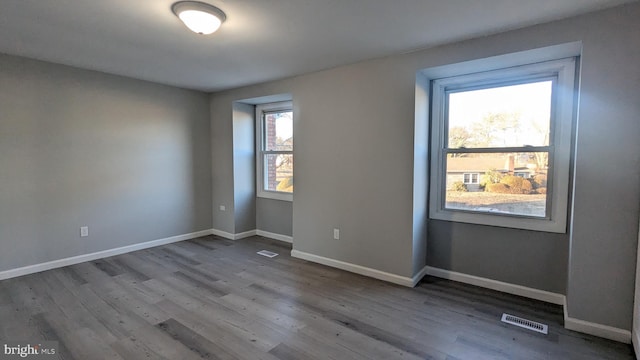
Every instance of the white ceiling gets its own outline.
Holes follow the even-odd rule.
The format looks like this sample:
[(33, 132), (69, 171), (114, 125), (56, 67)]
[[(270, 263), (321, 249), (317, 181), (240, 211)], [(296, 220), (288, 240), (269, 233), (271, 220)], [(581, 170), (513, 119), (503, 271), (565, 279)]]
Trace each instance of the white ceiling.
[(0, 0), (0, 52), (28, 57), (193, 89), (213, 91), (247, 85), (333, 67), (358, 61), (474, 37), (549, 21), (638, 0), (311, 0), (204, 0), (224, 10), (228, 19), (217, 33), (207, 36), (191, 33), (170, 11), (173, 0)]

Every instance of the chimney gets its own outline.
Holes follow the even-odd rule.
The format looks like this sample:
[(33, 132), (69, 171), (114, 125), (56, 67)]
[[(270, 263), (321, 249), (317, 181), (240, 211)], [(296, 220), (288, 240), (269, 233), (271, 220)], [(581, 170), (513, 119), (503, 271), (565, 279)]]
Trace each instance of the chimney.
[(507, 169), (509, 173), (513, 175), (515, 167), (515, 161), (514, 156), (513, 154), (509, 154), (505, 163), (505, 169)]

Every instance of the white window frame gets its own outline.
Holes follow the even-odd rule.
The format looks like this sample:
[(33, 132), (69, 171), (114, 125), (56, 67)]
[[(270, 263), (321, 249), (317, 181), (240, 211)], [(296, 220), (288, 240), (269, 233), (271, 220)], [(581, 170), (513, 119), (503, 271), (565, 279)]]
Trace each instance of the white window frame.
[[(566, 233), (567, 220), (572, 130), (574, 114), (576, 63), (576, 58), (562, 59), (440, 79), (432, 81), (432, 110), (430, 196), (430, 218), (440, 220), (559, 233)], [(511, 214), (479, 212), (445, 208), (447, 139), (446, 138), (447, 120), (446, 97), (448, 91), (506, 86), (514, 83), (533, 82), (538, 80), (553, 79), (551, 126), (551, 139), (548, 147), (550, 172), (547, 181), (547, 212), (544, 218)], [(503, 152), (512, 152), (513, 148), (502, 148)]]
[[(477, 173), (473, 172), (475, 173), (463, 173), (463, 182), (465, 185), (472, 184), (479, 184), (480, 174), (481, 173)], [(469, 182), (466, 182), (465, 180), (465, 176), (468, 175), (469, 177)], [(476, 180), (474, 183), (473, 179), (473, 175), (476, 175)]]
[[(267, 198), (285, 201), (293, 201), (293, 193), (279, 191), (265, 190), (264, 155), (271, 154), (289, 154), (293, 155), (293, 151), (266, 151), (264, 144), (265, 137), (264, 130), (264, 124), (265, 114), (276, 112), (293, 111), (292, 101), (287, 101), (283, 102), (271, 103), (256, 105), (256, 112), (256, 193), (257, 197)], [(294, 144), (295, 147), (295, 139)], [(295, 174), (295, 166), (294, 171)]]

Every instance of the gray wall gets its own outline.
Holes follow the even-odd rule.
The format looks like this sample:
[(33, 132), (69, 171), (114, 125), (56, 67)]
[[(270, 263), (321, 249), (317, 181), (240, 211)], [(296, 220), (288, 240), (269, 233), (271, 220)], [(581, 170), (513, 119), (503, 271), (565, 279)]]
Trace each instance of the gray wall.
[(256, 195), (255, 178), (256, 174), (255, 159), (255, 107), (247, 104), (235, 102), (233, 105), (233, 158), (234, 180), (234, 218), (235, 224), (234, 233), (240, 233), (256, 229)]
[[(0, 271), (193, 232), (211, 228), (211, 178), (208, 98), (206, 94), (16, 57), (0, 55)], [(90, 226), (90, 237), (79, 238), (79, 226)]]
[[(640, 246), (638, 246), (637, 253), (636, 273), (635, 290), (635, 296), (634, 303), (632, 336), (634, 349), (636, 354), (640, 354)], [(638, 236), (640, 242), (640, 232)]]
[(597, 15), (586, 16), (584, 22), (573, 21), (576, 36), (582, 36), (584, 45), (581, 70), (581, 86), (576, 150), (573, 213), (567, 295), (569, 316), (624, 329), (631, 330), (633, 300), (635, 257), (637, 245), (640, 174), (640, 57), (640, 4), (635, 4)]
[(428, 201), (429, 182), (428, 177), (429, 173), (428, 169), (429, 159), (429, 100), (430, 96), (429, 83), (429, 79), (421, 73), (417, 73), (415, 88), (414, 143), (413, 166), (413, 234), (412, 273), (417, 274), (423, 269), (426, 264), (427, 256), (427, 231)]
[[(296, 177), (293, 220), (294, 249), (404, 276), (414, 276), (421, 262), (415, 255), (421, 252), (419, 221), (426, 221), (425, 215), (415, 215), (424, 205), (416, 195), (424, 189), (414, 184), (419, 143), (413, 141), (416, 131), (424, 131), (416, 121), (416, 73), (423, 69), (582, 40), (583, 50), (576, 156), (576, 174), (570, 235), (541, 233), (432, 221), (428, 223), (428, 247), (427, 264), (470, 274), (554, 292), (567, 293), (569, 315), (575, 318), (630, 330), (640, 191), (640, 149), (639, 92), (640, 35), (637, 20), (640, 16), (640, 4), (626, 6), (542, 25), (401, 55), (369, 61), (279, 81), (212, 94), (212, 124), (222, 133), (214, 134), (214, 141), (230, 134), (231, 115), (227, 108), (238, 99), (288, 92), (294, 98)], [(230, 168), (231, 145), (226, 143), (222, 152), (213, 151), (214, 170)], [(233, 193), (233, 178), (214, 184), (214, 193)], [(332, 240), (333, 227), (341, 228), (341, 240)]]
[(568, 247), (568, 235), (476, 225), (434, 220), (428, 222), (427, 264), (435, 267), (525, 286), (562, 294), (566, 294)]
[[(217, 119), (226, 119), (223, 121), (211, 121), (211, 152), (213, 161), (211, 166), (212, 174), (212, 195), (213, 211), (212, 228), (232, 234), (235, 234), (234, 192), (234, 175), (233, 161), (234, 157), (233, 148), (233, 102), (221, 102), (214, 98), (210, 101), (210, 114)], [(226, 210), (220, 210), (220, 206), (224, 206)]]
[(292, 206), (292, 202), (265, 198), (257, 198), (256, 203), (256, 229), (287, 236), (292, 236), (292, 225), (293, 219)]

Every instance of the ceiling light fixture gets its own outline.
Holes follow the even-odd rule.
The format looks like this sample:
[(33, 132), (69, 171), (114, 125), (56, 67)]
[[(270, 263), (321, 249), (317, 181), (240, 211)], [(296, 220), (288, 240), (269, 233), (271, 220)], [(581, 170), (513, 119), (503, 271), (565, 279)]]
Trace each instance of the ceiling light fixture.
[(193, 32), (206, 35), (211, 34), (217, 30), (226, 19), (226, 16), (224, 12), (215, 6), (205, 3), (196, 1), (181, 1), (173, 4), (172, 9), (173, 13)]

